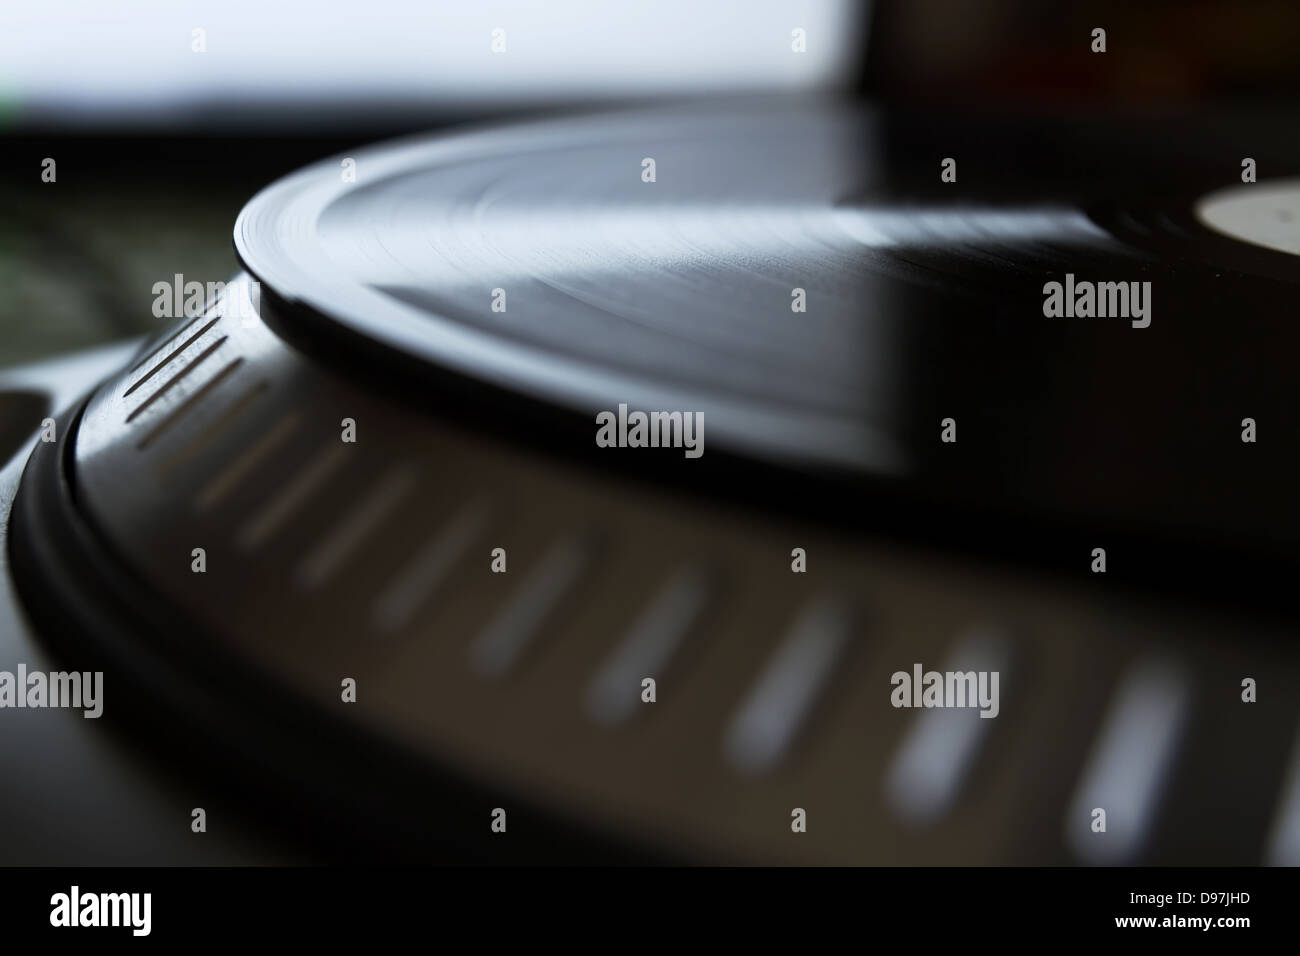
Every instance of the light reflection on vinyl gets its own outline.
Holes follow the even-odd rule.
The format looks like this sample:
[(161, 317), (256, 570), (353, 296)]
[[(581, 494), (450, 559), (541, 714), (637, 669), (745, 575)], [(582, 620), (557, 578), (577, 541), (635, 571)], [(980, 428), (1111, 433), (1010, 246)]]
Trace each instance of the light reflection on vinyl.
[[(720, 862), (1058, 863), (1109, 859), (1086, 826), (1095, 801), (1111, 801), (1122, 855), (1165, 860), (1185, 847), (1237, 862), (1278, 812), (1267, 770), (1291, 742), (1270, 730), (1251, 742), (1266, 759), (1222, 773), (1252, 714), (1236, 703), (1236, 674), (1256, 673), (1264, 640), (1281, 674), (1295, 657), (1274, 626), (1194, 606), (1204, 590), (1240, 583), (1256, 603), (1300, 542), (1294, 409), (1294, 281), (1271, 259), (1256, 272), (1217, 262), (1219, 236), (1187, 226), (1189, 180), (1161, 190), (1165, 168), (1146, 169), (1138, 206), (1117, 137), (1096, 147), (1121, 173), (1086, 194), (1048, 188), (991, 191), (967, 161), (957, 184), (896, 157), (897, 126), (855, 109), (779, 102), (567, 119), (382, 145), (355, 153), (356, 183), (330, 159), (268, 187), (237, 220), (235, 245), (247, 269), (225, 292), (233, 303), (173, 330), (99, 388), (28, 465), (15, 506), (14, 569), (45, 634), (66, 654), (99, 654), (122, 700), (155, 728), (220, 742), (254, 768), (259, 794), (383, 859), (431, 858), (447, 838), (469, 840), (477, 853), (555, 859), (594, 845)], [(592, 414), (625, 406), (702, 415), (703, 452), (600, 446)], [(1003, 695), (989, 717), (892, 705), (889, 675), (942, 663)], [(1046, 285), (1149, 282), (1152, 321), (1044, 314)], [(1193, 701), (1178, 693), (1135, 724), (1123, 682), (1144, 643), (1197, 681), (1232, 680)], [(1242, 806), (1239, 839), (1224, 853), (1214, 828), (1177, 825), (1208, 806)], [(508, 803), (510, 840), (463, 822)], [(1114, 722), (1161, 760), (1111, 746)], [(1183, 718), (1208, 759), (1179, 761)], [(810, 828), (792, 839), (791, 806), (809, 810)], [(1031, 184), (1033, 155), (1002, 177)], [(1259, 443), (1239, 439), (1245, 415), (1259, 421)], [(1096, 547), (1110, 550), (1106, 577), (1090, 571)], [(1172, 576), (1183, 600), (1155, 601)], [(1271, 692), (1258, 708), (1292, 706)]]

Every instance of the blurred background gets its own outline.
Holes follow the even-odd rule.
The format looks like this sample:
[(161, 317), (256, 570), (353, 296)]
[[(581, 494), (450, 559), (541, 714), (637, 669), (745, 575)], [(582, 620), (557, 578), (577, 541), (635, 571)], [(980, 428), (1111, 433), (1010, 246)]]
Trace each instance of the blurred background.
[[(148, 308), (155, 278), (177, 272), (218, 282), (235, 271), (230, 237), (235, 215), (258, 188), (311, 160), (392, 135), (526, 113), (705, 95), (822, 91), (854, 84), (862, 55), (866, 7), (844, 0), (664, 2), (643, 6), (576, 0), (543, 5), (519, 2), (257, 2), (178, 3), (158, 2), (6, 4), (0, 15), (0, 313), (0, 366), (158, 328)], [(806, 56), (790, 56), (791, 30), (799, 26), (812, 37)], [(41, 161), (48, 156), (57, 160), (58, 187), (41, 189)]]
[[(643, 6), (585, 0), (548, 3), (375, 0), (368, 2), (205, 2), (53, 0), (3, 5), (0, 25), (0, 367), (153, 329), (151, 282), (176, 272), (219, 280), (234, 272), (229, 233), (238, 210), (258, 187), (314, 159), (392, 135), (512, 115), (693, 97), (781, 93), (801, 95), (866, 94), (879, 102), (972, 111), (996, 109), (1036, 112), (1188, 109), (1226, 101), (1238, 108), (1295, 99), (1300, 9), (1283, 1), (1044, 4), (1030, 0), (920, 0), (870, 3), (851, 0), (667, 0)], [(1089, 52), (1087, 38), (1094, 25), (1104, 25), (1113, 39), (1104, 63)], [(57, 189), (39, 179), (46, 156), (57, 160)], [(791, 56), (793, 30), (805, 30), (806, 54)]]

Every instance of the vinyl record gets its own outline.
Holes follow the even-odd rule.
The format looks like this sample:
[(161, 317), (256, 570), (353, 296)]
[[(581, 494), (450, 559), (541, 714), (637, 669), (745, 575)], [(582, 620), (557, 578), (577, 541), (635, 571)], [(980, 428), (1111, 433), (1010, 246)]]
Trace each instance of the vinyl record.
[[(499, 130), (410, 140), (327, 160), (272, 185), (248, 203), (235, 228), (239, 257), (283, 312), (285, 327), (313, 341), (342, 334), (415, 360), (429, 375), (452, 370), (520, 398), (566, 408), (585, 418), (616, 406), (702, 411), (713, 448), (767, 461), (844, 469), (958, 499), (1180, 527), (1275, 533), (1277, 501), (1295, 467), (1261, 448), (1241, 507), (1224, 511), (1223, 496), (1237, 497), (1241, 475), (1211, 448), (1249, 409), (1266, 416), (1282, 437), (1296, 434), (1281, 357), (1300, 344), (1285, 315), (1296, 273), (1294, 256), (1212, 227), (1201, 211), (1234, 207), (1235, 154), (1199, 133), (1004, 123), (983, 131), (957, 127), (941, 132), (855, 107), (761, 102), (739, 109), (682, 108), (534, 123)], [(1098, 288), (1128, 294), (1150, 316), (1092, 314), (1074, 299)], [(1236, 218), (1257, 221), (1286, 214), (1286, 188)], [(1043, 176), (1066, 153), (1087, 177)], [(947, 446), (938, 439), (944, 419), (961, 422), (962, 439)], [(1053, 282), (1070, 301), (1053, 317), (1046, 291)], [(927, 135), (937, 139), (929, 169), (916, 168)], [(1197, 461), (1198, 482), (1184, 481), (1188, 461)], [(1070, 420), (1087, 406), (1087, 427)]]

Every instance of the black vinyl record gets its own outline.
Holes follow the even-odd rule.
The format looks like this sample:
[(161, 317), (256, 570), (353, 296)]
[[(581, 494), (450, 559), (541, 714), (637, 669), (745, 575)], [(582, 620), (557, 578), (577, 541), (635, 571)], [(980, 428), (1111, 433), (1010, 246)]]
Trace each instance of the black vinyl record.
[[(235, 227), (239, 256), (296, 330), (310, 338), (342, 332), (413, 360), (403, 366), (462, 373), (511, 394), (588, 416), (619, 405), (704, 412), (713, 448), (803, 468), (835, 469), (953, 500), (1195, 532), (1295, 536), (1298, 513), (1286, 504), (1297, 477), (1290, 358), (1300, 341), (1288, 315), (1296, 269), (1285, 238), (1295, 190), (1242, 183), (1239, 140), (1173, 124), (927, 123), (835, 105), (759, 102), (737, 109), (687, 108), (533, 123), (495, 131), (409, 140), (327, 160), (276, 183), (250, 201)], [(1271, 440), (1242, 451), (1239, 433), (1247, 417), (1269, 430)]]

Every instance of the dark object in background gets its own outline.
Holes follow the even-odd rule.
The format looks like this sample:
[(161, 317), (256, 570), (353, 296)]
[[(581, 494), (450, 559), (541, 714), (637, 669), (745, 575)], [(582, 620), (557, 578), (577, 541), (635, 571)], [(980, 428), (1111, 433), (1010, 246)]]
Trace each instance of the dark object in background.
[[(1268, 0), (1227, 3), (1216, 0), (1158, 0), (1136, 4), (1118, 0), (1049, 6), (1029, 0), (971, 4), (958, 0), (876, 3), (865, 74), (870, 94), (891, 102), (985, 110), (991, 107), (1046, 112), (1063, 110), (1081, 113), (1168, 110), (1247, 104), (1294, 108), (1300, 88), (1300, 12), (1293, 4)], [(1105, 29), (1106, 52), (1093, 53), (1093, 30)]]

